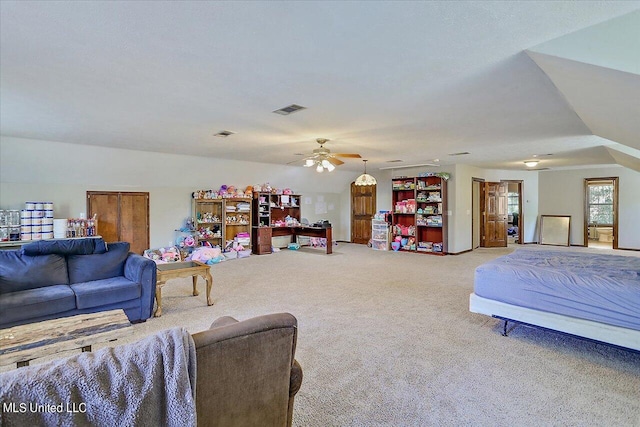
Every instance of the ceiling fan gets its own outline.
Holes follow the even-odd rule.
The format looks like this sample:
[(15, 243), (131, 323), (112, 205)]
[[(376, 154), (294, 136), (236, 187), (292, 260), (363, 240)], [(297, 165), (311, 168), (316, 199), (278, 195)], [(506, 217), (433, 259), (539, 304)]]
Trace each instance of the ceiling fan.
[(329, 149), (325, 148), (324, 144), (330, 140), (323, 138), (317, 138), (316, 141), (320, 146), (319, 148), (313, 150), (312, 154), (304, 158), (304, 166), (309, 167), (316, 166), (316, 172), (323, 172), (325, 168), (329, 171), (334, 170), (336, 166), (338, 166), (345, 163), (337, 157), (348, 158), (361, 158), (360, 154), (350, 153), (331, 153)]

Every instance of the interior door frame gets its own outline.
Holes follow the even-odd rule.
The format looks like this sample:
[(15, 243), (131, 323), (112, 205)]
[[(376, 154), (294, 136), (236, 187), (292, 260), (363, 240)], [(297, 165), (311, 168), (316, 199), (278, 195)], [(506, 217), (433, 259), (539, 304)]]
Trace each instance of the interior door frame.
[[(482, 238), (483, 230), (483, 224), (481, 212), (482, 210), (480, 205), (481, 199), (482, 185), (485, 181), (485, 179), (474, 177), (472, 177), (472, 188), (471, 195), (472, 199), (471, 204), (472, 208), (471, 213), (471, 242), (472, 250), (474, 250), (481, 247)], [(474, 233), (477, 225), (479, 228), (479, 233), (478, 246), (474, 248)], [(477, 201), (474, 195), (474, 186), (476, 182), (479, 183), (480, 188)], [(477, 224), (475, 224), (474, 215), (474, 209), (478, 209), (480, 218)]]
[(619, 177), (601, 177), (599, 178), (584, 178), (584, 207), (583, 230), (583, 246), (588, 248), (588, 233), (589, 221), (588, 198), (588, 191), (589, 183), (603, 181), (613, 181), (613, 236), (612, 249), (618, 249), (618, 209), (619, 205), (618, 201), (619, 185)]
[[(523, 202), (524, 186), (524, 180), (501, 180), (501, 182), (505, 182), (508, 184), (518, 184), (518, 195), (519, 193), (518, 204), (518, 238), (515, 243), (519, 244), (523, 244), (524, 240), (523, 240), (524, 220)], [(508, 196), (508, 190), (507, 193)]]

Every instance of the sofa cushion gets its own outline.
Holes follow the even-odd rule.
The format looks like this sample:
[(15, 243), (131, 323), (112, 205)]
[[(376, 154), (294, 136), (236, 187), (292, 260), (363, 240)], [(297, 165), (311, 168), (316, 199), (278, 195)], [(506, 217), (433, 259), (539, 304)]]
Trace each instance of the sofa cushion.
[(8, 293), (54, 285), (61, 285), (69, 283), (67, 272), (67, 264), (65, 258), (59, 255), (54, 255), (30, 256), (21, 254), (20, 251), (12, 250), (0, 250), (0, 294)]
[(76, 308), (76, 301), (74, 293), (68, 285), (53, 285), (47, 287), (32, 289), (4, 294), (0, 299), (0, 324), (10, 323), (72, 310)]
[(81, 283), (121, 276), (124, 276), (124, 265), (129, 253), (130, 244), (127, 242), (117, 242), (115, 243), (109, 243), (107, 252), (101, 254), (81, 255), (69, 255), (67, 259), (70, 283)]
[(102, 238), (84, 238), (80, 239), (72, 239), (50, 240), (36, 241), (23, 245), (22, 249), (22, 253), (26, 255), (45, 255), (49, 254), (70, 255), (82, 255), (102, 253), (107, 251), (106, 244)]
[(83, 309), (97, 307), (119, 302), (140, 298), (141, 294), (141, 284), (128, 280), (123, 276), (81, 283), (77, 283), (70, 285), (75, 295), (77, 309)]

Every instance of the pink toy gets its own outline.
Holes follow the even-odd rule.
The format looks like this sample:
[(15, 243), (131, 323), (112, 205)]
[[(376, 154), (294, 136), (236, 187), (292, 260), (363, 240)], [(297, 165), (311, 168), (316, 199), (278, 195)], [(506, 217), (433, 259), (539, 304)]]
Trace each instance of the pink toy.
[(195, 250), (191, 256), (191, 260), (198, 261), (206, 264), (209, 260), (218, 258), (221, 254), (220, 248), (202, 247)]

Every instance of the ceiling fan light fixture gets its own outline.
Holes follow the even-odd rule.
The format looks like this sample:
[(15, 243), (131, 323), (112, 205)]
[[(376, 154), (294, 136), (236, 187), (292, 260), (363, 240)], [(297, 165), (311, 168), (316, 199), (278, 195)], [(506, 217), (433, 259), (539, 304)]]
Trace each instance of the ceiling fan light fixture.
[(310, 167), (315, 165), (315, 161), (312, 159), (306, 159), (304, 166), (305, 167)]
[(321, 163), (318, 163), (317, 166), (316, 170), (318, 173), (322, 173), (324, 169)]
[(372, 176), (366, 173), (366, 164), (367, 160), (363, 160), (365, 166), (364, 173), (359, 176), (358, 177), (355, 181), (355, 185), (360, 186), (367, 186), (376, 185), (377, 183), (376, 179)]
[(333, 164), (329, 163), (328, 164), (326, 167), (329, 172), (332, 172), (335, 168), (335, 166)]

